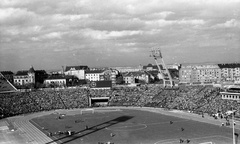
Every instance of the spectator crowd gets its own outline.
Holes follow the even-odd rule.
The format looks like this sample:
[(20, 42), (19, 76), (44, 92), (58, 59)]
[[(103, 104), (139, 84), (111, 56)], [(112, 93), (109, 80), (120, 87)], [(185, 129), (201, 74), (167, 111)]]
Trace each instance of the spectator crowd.
[(220, 94), (220, 89), (210, 86), (180, 86), (176, 88), (164, 88), (157, 85), (151, 84), (153, 85), (143, 85), (136, 87), (114, 87), (111, 89), (91, 89), (85, 88), (65, 89), (40, 90), (28, 92), (18, 92), (14, 93), (0, 94), (0, 117), (3, 118), (12, 116), (37, 112), (43, 111), (47, 111), (57, 109), (63, 109), (84, 108), (89, 107), (89, 97), (109, 97), (108, 106), (126, 106), (149, 107), (155, 107), (167, 109), (173, 109), (184, 110), (196, 113), (207, 113), (209, 114), (224, 113), (229, 110), (233, 107), (238, 109), (239, 105), (236, 101), (222, 100)]

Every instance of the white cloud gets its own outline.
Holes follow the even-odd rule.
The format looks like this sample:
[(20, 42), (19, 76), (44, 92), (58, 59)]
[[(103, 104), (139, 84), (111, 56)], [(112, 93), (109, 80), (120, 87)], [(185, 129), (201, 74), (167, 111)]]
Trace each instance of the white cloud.
[(86, 30), (83, 30), (84, 35), (88, 37), (90, 37), (94, 39), (109, 39), (118, 37), (131, 36), (136, 35), (140, 35), (144, 32), (142, 31), (128, 31), (130, 30), (122, 31), (103, 31), (88, 29), (84, 29)]
[(112, 32), (107, 32), (106, 36), (109, 37), (118, 37), (129, 36), (142, 34), (142, 31), (110, 31)]
[(128, 53), (135, 52), (139, 49), (137, 48), (133, 48), (124, 47), (117, 49), (119, 52)]
[(0, 2), (0, 6), (9, 6), (22, 5), (28, 3), (28, 0), (23, 0), (25, 1), (19, 0), (1, 0)]
[(25, 21), (30, 20), (35, 17), (38, 16), (33, 12), (26, 10), (28, 9), (12, 8), (1, 8), (0, 11), (0, 23), (13, 24), (19, 24), (19, 22), (21, 23)]
[(149, 19), (165, 19), (169, 16), (175, 14), (174, 12), (168, 11), (161, 11), (163, 12), (152, 13), (148, 15), (146, 15), (146, 18)]
[(163, 30), (160, 29), (150, 29), (152, 30), (145, 31), (144, 34), (148, 34), (151, 35), (159, 33)]
[(126, 6), (127, 11), (131, 14), (135, 13), (136, 8), (132, 5), (130, 4)]
[(37, 25), (33, 27), (33, 31), (36, 32), (37, 32), (41, 31), (42, 27), (43, 26), (39, 26)]
[[(37, 57), (41, 56), (36, 48), (48, 47), (51, 43), (60, 41), (65, 43), (58, 44), (53, 47), (58, 51), (63, 47), (75, 48), (79, 50), (79, 45), (84, 44), (84, 47), (80, 48), (90, 53), (95, 52), (103, 51), (103, 55), (106, 49), (110, 49), (109, 54), (119, 48), (123, 52), (134, 52), (141, 55), (141, 48), (147, 48), (159, 44), (166, 47), (170, 45), (172, 49), (180, 47), (194, 47), (194, 53), (202, 44), (197, 45), (196, 43), (204, 43), (208, 42), (210, 48), (217, 41), (211, 42), (216, 37), (227, 37), (224, 28), (233, 28), (227, 32), (234, 38), (225, 40), (234, 43), (229, 46), (231, 47), (240, 43), (234, 41), (239, 40), (239, 35), (236, 34), (239, 27), (239, 4), (240, 0), (153, 0), (149, 1), (135, 0), (110, 0), (106, 2), (94, 0), (72, 0), (68, 1), (64, 0), (0, 0), (0, 46), (8, 48), (17, 48), (19, 49), (27, 47), (34, 47), (34, 51), (32, 55)], [(219, 29), (216, 30), (207, 28), (209, 26), (218, 24)], [(57, 56), (48, 54), (52, 58), (56, 58)], [(26, 41), (26, 43), (19, 44), (19, 41)], [(206, 34), (212, 34), (208, 37), (202, 36)], [(85, 56), (79, 51), (80, 57)], [(192, 41), (183, 42), (189, 39), (190, 37)], [(85, 61), (92, 61), (90, 57)], [(176, 45), (179, 40), (181, 45)], [(67, 63), (72, 63), (70, 59)], [(137, 52), (136, 46), (139, 48)], [(182, 55), (187, 57), (189, 55)], [(33, 42), (28, 42), (30, 40)]]
[(216, 28), (240, 28), (240, 21), (239, 21), (235, 19), (232, 19), (227, 21), (224, 23), (218, 24), (212, 27)]
[(178, 24), (182, 24), (193, 25), (204, 25), (206, 22), (204, 20), (198, 19), (188, 20), (182, 19), (184, 20), (174, 21), (174, 22)]
[(169, 21), (162, 19), (158, 20), (148, 21), (144, 22), (148, 25), (153, 25), (154, 28), (156, 26), (154, 25), (162, 27), (166, 26), (171, 25), (175, 22), (171, 21)]
[(40, 41), (40, 39), (36, 37), (29, 38), (33, 41)]
[(135, 46), (137, 44), (135, 43), (118, 43), (114, 45), (119, 46), (129, 46), (127, 47), (131, 46)]
[(51, 39), (61, 39), (63, 34), (64, 33), (58, 32), (52, 32), (47, 34), (46, 34), (42, 36), (42, 38)]
[(30, 40), (34, 41), (38, 41), (50, 39), (61, 39), (64, 34), (66, 34), (66, 32), (53, 32), (49, 33), (38, 36), (31, 37)]
[(199, 19), (185, 20), (186, 19), (178, 20), (171, 20), (159, 19), (161, 20), (146, 21), (145, 24), (148, 25), (153, 25), (153, 26), (155, 25), (161, 27), (163, 27), (176, 24), (181, 25), (204, 25), (206, 22), (203, 20)]
[(67, 15), (59, 14), (55, 14), (54, 16), (53, 14), (53, 19), (58, 20), (56, 21), (68, 20), (73, 21), (81, 19), (85, 19), (90, 17), (90, 14), (86, 14), (72, 15)]
[(20, 32), (18, 28), (14, 27), (8, 29), (6, 29), (5, 32), (6, 35), (10, 35), (14, 36), (20, 34)]
[(5, 35), (8, 36), (24, 35), (30, 35), (39, 34), (41, 31), (42, 30), (42, 26), (36, 25), (34, 26), (23, 27), (19, 26), (2, 26), (4, 27), (0, 28), (0, 32)]

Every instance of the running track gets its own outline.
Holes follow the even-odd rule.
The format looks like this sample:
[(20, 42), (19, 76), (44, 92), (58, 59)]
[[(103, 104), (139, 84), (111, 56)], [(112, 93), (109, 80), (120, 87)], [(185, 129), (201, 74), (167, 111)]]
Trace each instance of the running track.
[[(28, 121), (35, 117), (41, 116), (45, 115), (49, 113), (49, 114), (52, 112), (43, 112), (45, 113), (40, 113), (32, 114), (25, 116), (20, 116), (16, 118), (13, 119), (9, 118), (9, 121), (13, 123), (15, 129), (19, 131), (19, 133), (26, 141), (26, 143), (31, 144), (44, 144), (53, 141), (52, 139), (47, 136), (41, 131), (37, 128), (31, 123)], [(54, 142), (53, 142), (52, 144), (58, 144)]]

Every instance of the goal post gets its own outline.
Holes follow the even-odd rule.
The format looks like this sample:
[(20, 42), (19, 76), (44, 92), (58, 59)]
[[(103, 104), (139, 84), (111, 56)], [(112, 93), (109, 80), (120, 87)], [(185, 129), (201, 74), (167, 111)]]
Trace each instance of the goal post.
[(94, 109), (81, 109), (80, 112), (81, 115), (86, 114), (94, 114)]

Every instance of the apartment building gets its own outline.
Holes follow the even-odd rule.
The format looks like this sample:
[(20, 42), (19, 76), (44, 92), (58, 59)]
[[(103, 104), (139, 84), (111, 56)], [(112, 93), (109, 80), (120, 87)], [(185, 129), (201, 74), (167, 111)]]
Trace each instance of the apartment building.
[(19, 71), (14, 75), (13, 80), (14, 78), (14, 84), (17, 85), (23, 85), (31, 83), (35, 84), (35, 71), (33, 67), (32, 67), (28, 70)]
[(128, 84), (140, 83), (141, 81), (145, 83), (149, 83), (150, 81), (150, 74), (144, 71), (140, 71), (138, 72), (128, 72), (123, 74), (123, 78), (125, 83)]
[(86, 71), (85, 74), (86, 79), (90, 81), (99, 81), (105, 79), (103, 78), (104, 76), (104, 71), (102, 70), (92, 70), (94, 71), (90, 70), (88, 71)]
[(200, 84), (215, 83), (219, 83), (221, 80), (221, 70), (217, 64), (183, 64), (179, 72), (179, 77), (180, 83)]
[(66, 75), (75, 76), (80, 80), (85, 79), (85, 71), (90, 69), (89, 68), (88, 66), (66, 66), (64, 74)]
[(35, 84), (40, 83), (41, 85), (44, 81), (48, 76), (48, 75), (45, 70), (34, 70), (34, 68), (32, 67), (28, 70), (18, 71), (13, 77), (13, 83), (16, 85), (24, 85), (28, 84), (32, 83), (30, 84)]
[(231, 64), (218, 64), (218, 65), (221, 70), (221, 75), (222, 79), (220, 79), (224, 82), (229, 82), (238, 83), (239, 85), (240, 81), (240, 63), (233, 63)]

